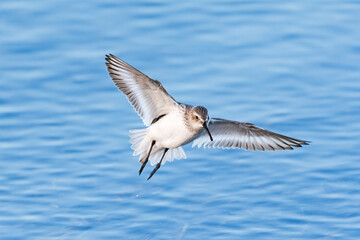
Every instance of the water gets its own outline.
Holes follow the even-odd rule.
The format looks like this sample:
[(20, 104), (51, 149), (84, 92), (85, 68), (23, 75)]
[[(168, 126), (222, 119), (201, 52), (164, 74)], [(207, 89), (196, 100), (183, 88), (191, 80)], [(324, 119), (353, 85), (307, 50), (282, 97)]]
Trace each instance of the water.
[[(360, 239), (360, 123), (360, 27), (360, 3), (356, 1), (205, 1), (179, 2), (157, 1), (123, 2), (110, 0), (98, 2), (50, 1), (4, 1), (0, 5), (0, 77), (0, 235), (2, 239)], [(146, 167), (142, 176), (138, 176), (139, 165), (130, 148), (128, 130), (143, 127), (142, 122), (109, 78), (104, 63), (104, 54), (114, 54), (161, 82), (177, 101), (207, 106), (211, 116), (244, 121), (294, 137), (312, 141), (311, 145), (293, 151), (259, 152), (237, 150), (195, 149), (185, 146), (188, 159), (165, 164), (150, 181), (145, 181), (152, 168)]]

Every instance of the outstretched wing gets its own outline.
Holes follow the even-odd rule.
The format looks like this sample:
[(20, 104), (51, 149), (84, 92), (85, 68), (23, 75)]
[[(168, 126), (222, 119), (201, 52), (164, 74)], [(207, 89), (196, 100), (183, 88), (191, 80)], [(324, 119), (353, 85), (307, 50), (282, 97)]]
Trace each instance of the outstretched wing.
[(258, 127), (248, 123), (233, 121), (218, 118), (214, 118), (210, 120), (208, 127), (210, 132), (213, 137), (214, 141), (210, 141), (208, 134), (204, 131), (194, 140), (193, 147), (197, 145), (199, 147), (203, 146), (206, 147), (229, 148), (239, 148), (264, 151), (265, 150), (279, 150), (294, 149), (291, 147), (301, 147), (301, 145), (308, 145), (307, 141), (300, 140), (275, 133)]
[(108, 68), (109, 74), (117, 87), (124, 93), (131, 104), (142, 119), (145, 125), (148, 126), (154, 121), (171, 111), (178, 103), (168, 94), (159, 81), (150, 78), (144, 74), (115, 56), (111, 54), (106, 56), (106, 64)]

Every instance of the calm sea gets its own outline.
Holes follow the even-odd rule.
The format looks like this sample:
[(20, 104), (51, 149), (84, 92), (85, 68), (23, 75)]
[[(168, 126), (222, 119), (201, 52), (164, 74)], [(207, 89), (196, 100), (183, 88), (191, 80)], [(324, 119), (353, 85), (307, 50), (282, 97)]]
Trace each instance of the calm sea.
[[(287, 239), (360, 239), (360, 1), (235, 1), (152, 1), (17, 1), (3, 0), (0, 6), (0, 238), (8, 240), (89, 239)], [(163, 84), (177, 101), (208, 107), (210, 116), (249, 122), (292, 137), (313, 141), (310, 145), (293, 151), (261, 152), (238, 150), (201, 149), (184, 146), (188, 159), (165, 164), (150, 181), (145, 180), (153, 168), (147, 165), (142, 176), (138, 176), (139, 165), (130, 148), (128, 130), (145, 127), (125, 98), (116, 88), (107, 73), (104, 57), (109, 53), (114, 54)]]

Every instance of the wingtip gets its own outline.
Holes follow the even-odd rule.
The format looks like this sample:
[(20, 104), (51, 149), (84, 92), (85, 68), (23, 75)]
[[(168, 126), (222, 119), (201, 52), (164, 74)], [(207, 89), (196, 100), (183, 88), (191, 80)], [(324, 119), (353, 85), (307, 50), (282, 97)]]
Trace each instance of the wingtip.
[(114, 58), (116, 58), (113, 54), (109, 53), (110, 54), (105, 54), (105, 60), (109, 61), (110, 60)]
[(105, 57), (105, 62), (106, 60), (105, 64), (108, 64), (110, 61), (110, 56), (106, 54)]
[(307, 145), (308, 145), (312, 142), (310, 141), (305, 141), (303, 140), (297, 144), (294, 145), (290, 145), (294, 147), (299, 147), (299, 148), (304, 146)]

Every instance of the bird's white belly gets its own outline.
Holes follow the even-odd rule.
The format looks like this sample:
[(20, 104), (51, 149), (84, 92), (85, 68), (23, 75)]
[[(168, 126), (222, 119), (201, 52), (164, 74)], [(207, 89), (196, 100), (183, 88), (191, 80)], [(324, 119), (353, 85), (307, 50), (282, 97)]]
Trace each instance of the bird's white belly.
[(194, 132), (193, 134), (184, 123), (183, 116), (182, 112), (178, 112), (174, 111), (161, 118), (155, 123), (149, 127), (149, 131), (147, 136), (151, 139), (155, 140), (158, 145), (164, 148), (177, 148), (185, 143), (194, 136)]

